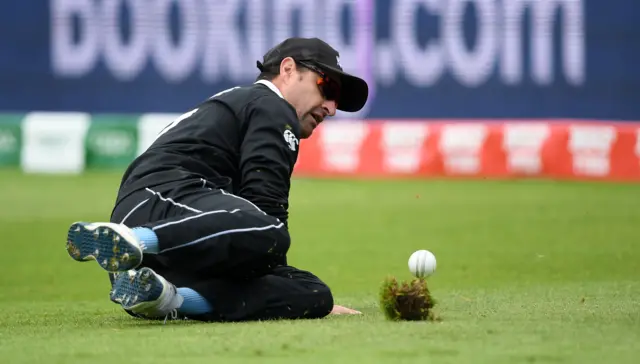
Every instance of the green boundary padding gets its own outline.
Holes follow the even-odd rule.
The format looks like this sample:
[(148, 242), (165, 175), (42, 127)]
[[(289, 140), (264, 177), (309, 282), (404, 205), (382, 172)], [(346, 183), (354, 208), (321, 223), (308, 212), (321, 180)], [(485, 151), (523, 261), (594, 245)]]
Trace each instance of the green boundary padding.
[[(91, 122), (85, 142), (86, 158), (86, 169), (91, 170), (99, 170), (112, 169), (121, 170), (127, 167), (128, 165), (136, 156), (138, 145), (138, 127), (139, 115), (135, 114), (93, 114), (91, 118)], [(99, 136), (107, 134), (110, 137), (99, 140)], [(106, 141), (113, 143), (108, 145), (102, 144)]]
[[(4, 168), (9, 167), (14, 167), (18, 168), (20, 166), (22, 139), (22, 131), (21, 124), (26, 114), (0, 114), (0, 167)], [(11, 142), (11, 146), (7, 144)], [(8, 149), (14, 149), (12, 151)]]

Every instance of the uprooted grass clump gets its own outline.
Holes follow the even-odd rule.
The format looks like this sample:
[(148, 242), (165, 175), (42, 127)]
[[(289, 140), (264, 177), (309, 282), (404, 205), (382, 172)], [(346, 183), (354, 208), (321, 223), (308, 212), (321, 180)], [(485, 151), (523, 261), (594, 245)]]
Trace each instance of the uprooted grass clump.
[(412, 280), (399, 283), (395, 277), (387, 277), (383, 283), (380, 293), (380, 305), (387, 319), (394, 321), (406, 320), (409, 321), (435, 321), (436, 317), (432, 310), (436, 303), (431, 294), (427, 286), (427, 281), (423, 278), (417, 278)]

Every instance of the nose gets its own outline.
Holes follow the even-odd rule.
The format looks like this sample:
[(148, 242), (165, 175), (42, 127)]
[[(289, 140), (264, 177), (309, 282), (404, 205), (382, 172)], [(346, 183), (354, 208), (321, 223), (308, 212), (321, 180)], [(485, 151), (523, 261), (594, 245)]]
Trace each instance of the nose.
[(322, 107), (327, 115), (332, 116), (336, 115), (337, 108), (337, 104), (335, 101), (331, 100), (325, 100), (322, 105)]

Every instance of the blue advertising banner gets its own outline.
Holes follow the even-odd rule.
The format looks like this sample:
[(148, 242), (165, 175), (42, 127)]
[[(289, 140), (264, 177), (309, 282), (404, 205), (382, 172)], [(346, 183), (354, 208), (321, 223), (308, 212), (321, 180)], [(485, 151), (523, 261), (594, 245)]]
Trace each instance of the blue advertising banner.
[(362, 112), (341, 117), (376, 118), (578, 118), (640, 120), (640, 27), (638, 23), (640, 0), (204, 0), (23, 0), (4, 2), (0, 14), (0, 112), (22, 112), (32, 110), (104, 112), (181, 112), (220, 90), (253, 81), (257, 73), (255, 63), (269, 47), (289, 36), (319, 36), (340, 50), (342, 67), (369, 80), (372, 97)]

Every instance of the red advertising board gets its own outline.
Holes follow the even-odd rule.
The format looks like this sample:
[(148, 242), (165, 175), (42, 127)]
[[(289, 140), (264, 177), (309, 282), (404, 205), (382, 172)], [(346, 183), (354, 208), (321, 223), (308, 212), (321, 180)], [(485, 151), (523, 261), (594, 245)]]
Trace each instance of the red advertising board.
[(596, 179), (630, 181), (640, 181), (640, 123), (616, 123), (568, 120), (544, 121), (519, 121), (515, 122), (482, 120), (465, 121), (431, 120), (427, 122), (415, 120), (399, 121), (376, 121), (362, 122), (327, 122), (315, 131), (312, 138), (302, 141), (298, 163), (295, 172), (296, 176), (403, 177), (436, 177), (497, 178), (536, 177), (566, 179)]

